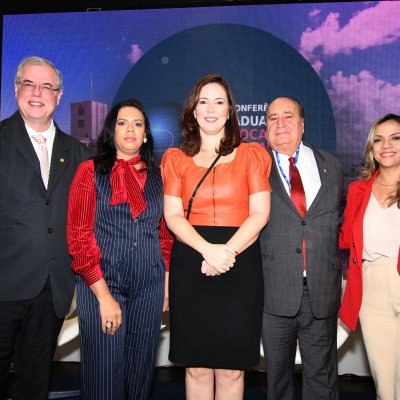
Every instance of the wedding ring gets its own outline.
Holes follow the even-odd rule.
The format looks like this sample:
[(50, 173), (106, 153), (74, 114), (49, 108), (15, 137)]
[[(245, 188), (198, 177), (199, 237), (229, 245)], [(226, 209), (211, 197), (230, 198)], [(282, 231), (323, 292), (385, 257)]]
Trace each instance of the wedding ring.
[(107, 321), (106, 324), (106, 329), (112, 329), (113, 325), (113, 322), (111, 321)]

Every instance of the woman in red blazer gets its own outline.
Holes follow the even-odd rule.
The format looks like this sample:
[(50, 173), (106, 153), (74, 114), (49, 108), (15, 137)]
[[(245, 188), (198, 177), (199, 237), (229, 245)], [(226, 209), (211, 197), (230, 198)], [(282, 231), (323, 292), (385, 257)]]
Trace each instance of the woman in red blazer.
[(345, 324), (354, 331), (359, 317), (371, 370), (375, 382), (378, 400), (400, 400), (400, 226), (400, 115), (388, 114), (381, 117), (372, 125), (367, 140), (364, 156), (365, 165), (362, 170), (360, 179), (349, 185), (347, 205), (344, 214), (344, 222), (340, 234), (340, 248), (350, 249), (350, 256), (346, 287), (340, 312), (340, 317)]

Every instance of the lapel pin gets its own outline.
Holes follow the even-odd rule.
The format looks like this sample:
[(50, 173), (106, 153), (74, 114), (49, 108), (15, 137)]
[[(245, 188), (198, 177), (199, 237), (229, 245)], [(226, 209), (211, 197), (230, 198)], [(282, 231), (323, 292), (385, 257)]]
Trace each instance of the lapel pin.
[(60, 161), (62, 163), (64, 163), (65, 159), (64, 161), (64, 158), (60, 158), (59, 162)]
[(327, 172), (325, 168), (323, 170), (325, 174)]

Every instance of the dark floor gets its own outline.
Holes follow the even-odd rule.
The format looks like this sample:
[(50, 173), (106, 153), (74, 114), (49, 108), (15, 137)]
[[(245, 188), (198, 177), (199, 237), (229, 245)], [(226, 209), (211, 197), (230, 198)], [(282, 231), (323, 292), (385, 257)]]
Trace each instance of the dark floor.
[[(54, 362), (53, 375), (51, 392), (49, 398), (52, 399), (79, 400), (79, 363), (65, 362)], [(184, 369), (179, 367), (157, 367), (155, 370), (155, 377), (152, 400), (185, 400), (184, 387)], [(375, 400), (376, 396), (373, 382), (370, 377), (358, 377), (354, 375), (345, 375), (339, 377), (339, 382), (340, 400)], [(245, 374), (245, 400), (266, 400), (266, 375), (264, 372), (250, 371)], [(301, 372), (296, 375), (296, 389), (297, 399), (301, 400)]]

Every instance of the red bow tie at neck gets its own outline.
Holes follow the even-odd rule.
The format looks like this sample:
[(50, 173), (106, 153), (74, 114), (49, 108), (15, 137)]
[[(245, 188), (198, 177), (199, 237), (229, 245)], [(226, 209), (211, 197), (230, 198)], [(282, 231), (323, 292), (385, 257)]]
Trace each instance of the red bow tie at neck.
[(128, 203), (131, 211), (132, 219), (134, 219), (145, 210), (147, 206), (143, 194), (143, 190), (140, 186), (138, 178), (133, 174), (140, 174), (135, 168), (134, 165), (138, 164), (141, 160), (140, 155), (129, 160), (117, 159), (112, 169), (110, 179), (112, 193), (110, 201), (110, 205), (113, 206), (123, 203)]

